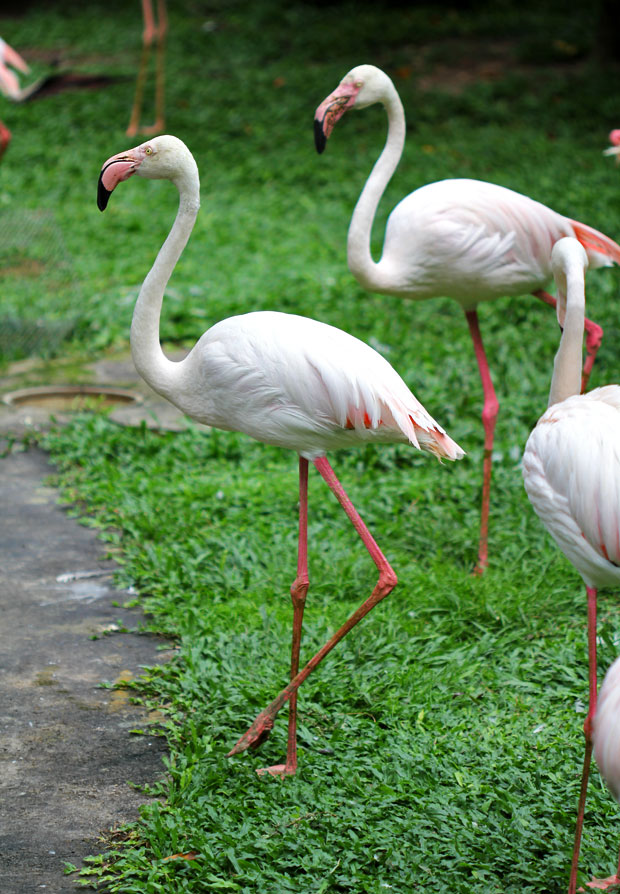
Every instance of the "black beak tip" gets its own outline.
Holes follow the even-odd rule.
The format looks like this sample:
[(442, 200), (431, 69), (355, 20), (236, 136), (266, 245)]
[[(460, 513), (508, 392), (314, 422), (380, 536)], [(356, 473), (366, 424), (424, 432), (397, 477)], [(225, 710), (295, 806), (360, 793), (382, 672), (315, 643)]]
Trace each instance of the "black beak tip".
[(98, 184), (97, 197), (97, 205), (100, 211), (104, 211), (106, 209), (111, 193), (103, 184), (102, 177), (101, 173)]
[(322, 154), (326, 146), (327, 140), (324, 133), (322, 121), (315, 118), (314, 121), (314, 135), (316, 151), (320, 154)]

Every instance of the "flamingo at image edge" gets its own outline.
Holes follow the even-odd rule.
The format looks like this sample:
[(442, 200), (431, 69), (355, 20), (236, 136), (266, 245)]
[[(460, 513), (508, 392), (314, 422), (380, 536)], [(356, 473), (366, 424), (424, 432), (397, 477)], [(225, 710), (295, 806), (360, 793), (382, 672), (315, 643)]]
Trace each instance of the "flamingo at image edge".
[[(606, 674), (599, 693), (597, 707), (593, 723), (594, 755), (600, 771), (615, 799), (620, 803), (620, 658), (617, 658), (608, 670)], [(614, 877), (605, 881), (613, 881)]]
[[(295, 450), (299, 455), (299, 531), (297, 576), (292, 586), (293, 624), (290, 682), (234, 746), (230, 755), (260, 744), (268, 737), (279, 709), (290, 699), (287, 762), (267, 769), (273, 774), (290, 775), (296, 771), (296, 695), (298, 687), (344, 635), (393, 589), (398, 579), (343, 489), (326, 458), (328, 449), (376, 443), (409, 443), (440, 458), (457, 459), (465, 454), (431, 417), (385, 359), (361, 341), (329, 325), (295, 315), (273, 312), (255, 312), (227, 318), (205, 332), (184, 360), (172, 363), (162, 352), (159, 339), (159, 320), (165, 286), (190, 236), (199, 207), (199, 176), (195, 160), (183, 142), (172, 136), (161, 136), (107, 160), (99, 178), (98, 205), (103, 211), (116, 184), (135, 174), (151, 179), (169, 179), (178, 187), (180, 198), (177, 218), (139, 292), (131, 328), (131, 349), (137, 370), (153, 389), (198, 422), (224, 429), (243, 432), (262, 442)], [(344, 509), (378, 569), (379, 579), (371, 594), (300, 672), (299, 655), (303, 613), (309, 583), (307, 563), (307, 489), (309, 460), (313, 463)]]
[[(481, 337), (476, 307), (479, 302), (531, 292), (546, 303), (555, 306), (555, 299), (542, 289), (551, 276), (550, 257), (552, 245), (563, 236), (574, 236), (585, 246), (592, 268), (620, 262), (620, 246), (596, 230), (563, 216), (524, 195), (487, 182), (469, 179), (448, 179), (424, 185), (403, 199), (392, 211), (387, 223), (381, 260), (374, 262), (370, 250), (371, 229), (378, 204), (403, 152), (406, 128), (403, 106), (390, 77), (373, 65), (362, 65), (352, 69), (333, 92), (318, 106), (315, 115), (315, 138), (317, 150), (321, 153), (336, 123), (349, 108), (360, 109), (381, 102), (388, 116), (388, 138), (355, 206), (348, 233), (347, 254), (350, 270), (362, 286), (371, 291), (419, 300), (442, 296), (456, 300), (465, 312), (475, 350), (484, 396), (482, 419), (485, 432), (482, 501), (477, 571), (482, 572), (488, 563), (488, 527), (492, 453), (495, 424), (499, 407)], [(588, 357), (584, 366), (582, 387), (584, 391), (602, 336), (601, 327), (586, 319)]]
[[(13, 69), (17, 69), (23, 73), (29, 73), (30, 69), (24, 58), (5, 41), (0, 37), (0, 92), (7, 97), (14, 101), (19, 102), (32, 92), (32, 88), (21, 89), (18, 78)], [(0, 159), (3, 156), (12, 138), (11, 132), (1, 120), (0, 122)]]
[[(558, 291), (557, 317), (563, 331), (555, 359), (547, 411), (541, 417), (527, 442), (523, 458), (523, 472), (525, 488), (535, 511), (562, 551), (580, 574), (586, 586), (588, 613), (589, 704), (584, 726), (585, 751), (568, 894), (575, 894), (579, 854), (593, 741), (592, 726), (597, 700), (597, 652), (596, 631), (597, 589), (620, 586), (620, 385), (607, 385), (580, 395), (585, 299), (585, 271), (589, 262), (585, 251), (575, 238), (563, 238), (552, 249), (552, 265)], [(620, 866), (617, 875), (590, 883), (592, 887), (604, 888), (620, 882)]]

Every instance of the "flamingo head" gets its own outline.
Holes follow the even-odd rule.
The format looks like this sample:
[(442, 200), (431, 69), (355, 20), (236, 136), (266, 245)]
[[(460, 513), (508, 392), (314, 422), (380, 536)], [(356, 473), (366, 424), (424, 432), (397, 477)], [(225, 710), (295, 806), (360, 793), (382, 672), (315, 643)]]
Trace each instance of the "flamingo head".
[(345, 75), (338, 86), (318, 107), (315, 113), (314, 123), (316, 148), (319, 153), (323, 152), (327, 141), (335, 125), (347, 110), (354, 107), (358, 109), (366, 107), (378, 102), (384, 102), (386, 97), (386, 91), (393, 87), (391, 80), (384, 72), (372, 65), (364, 64), (354, 68)]
[(141, 144), (135, 148), (110, 157), (104, 164), (101, 170), (98, 183), (97, 205), (102, 212), (107, 206), (111, 193), (119, 183), (128, 179), (134, 174), (150, 179), (170, 179), (178, 185), (182, 175), (188, 171), (198, 173), (194, 160), (189, 150), (181, 140), (171, 135), (161, 135)]
[(612, 144), (608, 149), (604, 150), (604, 155), (615, 155), (617, 164), (620, 160), (620, 129), (615, 129), (610, 132), (609, 137), (610, 143)]

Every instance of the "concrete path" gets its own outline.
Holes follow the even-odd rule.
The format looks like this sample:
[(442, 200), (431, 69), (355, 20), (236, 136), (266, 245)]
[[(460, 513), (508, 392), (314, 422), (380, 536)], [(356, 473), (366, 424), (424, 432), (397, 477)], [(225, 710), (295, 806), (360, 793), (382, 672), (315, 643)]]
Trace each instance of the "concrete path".
[(84, 856), (104, 849), (98, 834), (117, 824), (137, 818), (138, 806), (147, 799), (126, 784), (153, 781), (163, 776), (162, 740), (151, 735), (131, 735), (131, 729), (149, 727), (143, 711), (129, 704), (126, 693), (100, 689), (100, 683), (138, 675), (141, 667), (167, 659), (160, 640), (150, 636), (112, 632), (118, 624), (133, 629), (142, 623), (139, 610), (114, 607), (113, 601), (125, 602), (128, 594), (115, 591), (112, 582), (113, 563), (102, 558), (104, 547), (93, 531), (76, 523), (57, 503), (57, 493), (43, 482), (51, 471), (43, 451), (31, 450), (0, 459), (0, 894), (23, 894), (40, 891), (50, 894), (79, 891), (74, 877), (63, 873), (63, 860), (80, 865)]

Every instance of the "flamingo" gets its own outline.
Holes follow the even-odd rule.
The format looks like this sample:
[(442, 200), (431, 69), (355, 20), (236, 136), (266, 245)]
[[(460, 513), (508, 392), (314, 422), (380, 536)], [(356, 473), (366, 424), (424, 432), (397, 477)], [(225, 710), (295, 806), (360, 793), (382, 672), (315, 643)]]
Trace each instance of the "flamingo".
[[(4, 40), (0, 37), (0, 92), (8, 98), (14, 101), (19, 102), (31, 94), (32, 88), (20, 88), (18, 77), (12, 69), (16, 69), (26, 74), (31, 70), (23, 57)], [(0, 121), (0, 159), (3, 156), (10, 142), (12, 135), (4, 123)], [(34, 85), (38, 87), (38, 82)]]
[[(158, 0), (157, 7), (157, 23), (155, 19), (152, 0), (142, 0), (142, 7), (144, 26), (142, 41), (143, 45), (137, 79), (134, 100), (129, 124), (126, 131), (126, 135), (132, 137), (140, 131), (145, 134), (153, 134), (164, 129), (164, 64), (165, 40), (168, 28), (166, 5), (165, 0)], [(155, 109), (156, 119), (153, 125), (140, 127), (140, 118), (144, 88), (148, 64), (152, 45), (156, 40), (156, 60)]]
[[(499, 407), (481, 337), (476, 307), (479, 302), (531, 292), (546, 303), (555, 306), (555, 300), (542, 288), (551, 277), (550, 256), (552, 244), (563, 236), (574, 236), (585, 246), (592, 268), (620, 262), (620, 246), (594, 229), (567, 218), (528, 197), (494, 184), (470, 179), (450, 179), (427, 184), (408, 195), (392, 210), (387, 223), (382, 255), (377, 263), (370, 253), (370, 235), (378, 204), (403, 152), (406, 126), (403, 106), (391, 79), (374, 65), (360, 65), (347, 73), (336, 89), (318, 107), (315, 113), (315, 143), (320, 154), (336, 123), (349, 108), (361, 109), (378, 102), (384, 105), (388, 119), (387, 141), (355, 205), (348, 233), (347, 254), (349, 268), (361, 285), (371, 291), (419, 300), (442, 296), (454, 298), (464, 310), (474, 347), (484, 394), (482, 420), (485, 431), (482, 500), (477, 572), (481, 573), (488, 564), (488, 528), (492, 454), (495, 424)], [(584, 391), (602, 336), (602, 327), (586, 319), (588, 357), (582, 374)]]
[[(585, 301), (585, 271), (588, 265), (587, 252), (575, 238), (565, 237), (553, 245), (551, 261), (558, 292), (557, 315), (563, 330), (555, 360), (547, 409), (530, 435), (523, 455), (523, 472), (525, 488), (535, 511), (560, 548), (582, 577), (587, 593), (589, 674), (589, 708), (584, 725), (585, 751), (568, 894), (575, 894), (579, 852), (593, 740), (592, 727), (597, 701), (597, 654), (596, 631), (597, 591), (603, 587), (617, 587), (620, 583), (620, 386), (614, 384), (596, 388), (586, 394), (580, 394)], [(594, 886), (603, 888), (620, 882), (620, 866), (617, 875), (608, 880), (595, 880)]]
[(620, 129), (613, 129), (609, 135), (609, 139), (612, 145), (604, 151), (603, 155), (608, 155), (615, 156), (616, 159), (616, 163), (620, 162)]
[[(194, 158), (183, 142), (166, 134), (108, 159), (101, 170), (98, 191), (98, 207), (104, 211), (113, 188), (134, 174), (150, 179), (170, 179), (179, 190), (179, 210), (172, 228), (139, 292), (131, 326), (131, 351), (137, 370), (150, 386), (193, 419), (210, 426), (243, 432), (262, 442), (295, 450), (299, 455), (299, 530), (297, 575), (291, 589), (293, 620), (290, 683), (258, 717), (229, 753), (234, 754), (260, 744), (269, 734), (278, 710), (290, 699), (287, 761), (264, 770), (275, 775), (293, 775), (296, 770), (296, 692), (303, 681), (345, 634), (394, 588), (398, 579), (344, 490), (325, 456), (328, 449), (376, 443), (406, 443), (449, 460), (460, 458), (465, 454), (432, 418), (385, 359), (367, 345), (343, 331), (317, 321), (290, 314), (271, 312), (255, 312), (224, 319), (205, 332), (184, 360), (173, 363), (164, 356), (159, 341), (159, 319), (165, 286), (190, 236), (199, 208), (199, 174)], [(379, 578), (371, 594), (300, 672), (299, 657), (303, 613), (309, 583), (307, 561), (307, 502), (308, 468), (310, 460), (339, 501), (379, 570)]]

